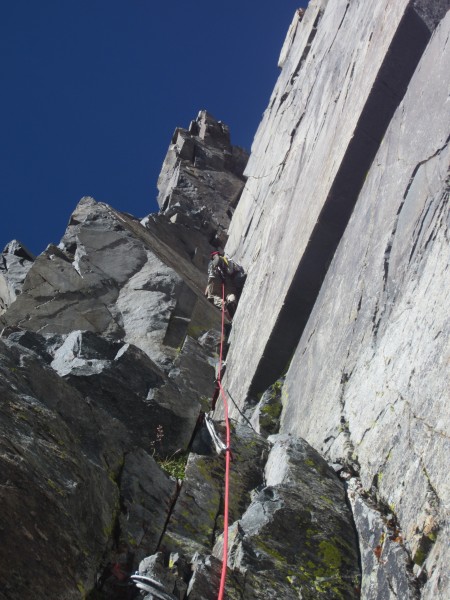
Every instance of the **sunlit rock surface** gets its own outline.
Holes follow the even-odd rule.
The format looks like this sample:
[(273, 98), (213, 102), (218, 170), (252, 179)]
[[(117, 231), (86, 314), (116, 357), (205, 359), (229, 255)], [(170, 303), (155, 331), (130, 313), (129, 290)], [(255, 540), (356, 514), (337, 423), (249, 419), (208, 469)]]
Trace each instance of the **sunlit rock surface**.
[(449, 282), (449, 146), (450, 116), (447, 86), (441, 85), (450, 73), (449, 54), (446, 50), (450, 21), (448, 16), (437, 30), (412, 80), (405, 98), (392, 121), (366, 180), (348, 227), (332, 263), (286, 378), (286, 398), (283, 428), (307, 439), (329, 459), (357, 462), (364, 488), (376, 487), (379, 496), (398, 518), (406, 546), (419, 567), (430, 552), (427, 564), (430, 578), (423, 591), (425, 598), (443, 597), (448, 585), (448, 507), (450, 500), (448, 471), (444, 466), (450, 451), (448, 364), (450, 340), (449, 316), (446, 299)]
[[(301, 23), (296, 16), (281, 57), (282, 72), (254, 143), (246, 173), (248, 180), (232, 224), (227, 249), (249, 269), (248, 279), (234, 322), (224, 384), (245, 411), (255, 404), (261, 392), (287, 370), (282, 399), (281, 430), (306, 439), (331, 462), (357, 478), (362, 495), (356, 504), (363, 565), (363, 598), (446, 598), (449, 592), (448, 565), (449, 490), (447, 460), (449, 453), (449, 322), (446, 298), (449, 282), (449, 123), (448, 90), (450, 69), (448, 48), (449, 28), (448, 2), (404, 2), (388, 3), (311, 2)], [(379, 524), (391, 513), (397, 534), (378, 526), (380, 540), (367, 535), (370, 510), (377, 510)], [(365, 513), (361, 504), (367, 494), (370, 502)]]
[[(4, 252), (0, 276), (0, 413), (0, 590), (6, 600), (60, 598), (126, 600), (135, 592), (130, 574), (154, 578), (161, 597), (179, 600), (216, 600), (222, 568), (225, 452), (231, 451), (228, 570), (225, 597), (233, 600), (362, 598), (366, 600), (447, 600), (450, 590), (448, 577), (449, 327), (446, 293), (448, 287), (449, 41), (449, 0), (378, 2), (312, 0), (306, 12), (297, 11), (280, 55), (281, 75), (253, 145), (253, 154), (243, 175), (247, 154), (231, 145), (228, 128), (203, 110), (188, 128), (175, 131), (159, 180), (161, 213), (140, 220), (87, 197), (80, 200), (59, 245), (51, 244), (36, 260), (15, 243)], [(231, 446), (226, 449), (221, 397), (212, 422), (223, 449), (218, 455), (204, 422), (216, 384), (221, 314), (203, 298), (209, 252), (224, 245), (230, 233), (227, 249), (249, 272), (232, 328), (223, 387), (231, 410)]]

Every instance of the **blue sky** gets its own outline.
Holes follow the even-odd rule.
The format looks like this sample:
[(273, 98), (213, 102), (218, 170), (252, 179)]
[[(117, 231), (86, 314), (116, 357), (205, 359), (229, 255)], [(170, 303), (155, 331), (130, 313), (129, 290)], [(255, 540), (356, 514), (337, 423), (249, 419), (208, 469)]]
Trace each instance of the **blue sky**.
[(40, 253), (48, 243), (59, 243), (71, 213), (82, 196), (88, 195), (139, 217), (158, 210), (156, 184), (158, 175), (175, 126), (186, 127), (203, 107), (230, 126), (232, 142), (249, 149), (278, 75), (277, 61), (281, 47), (296, 8), (307, 5), (306, 0), (229, 0), (220, 4), (212, 0), (12, 0), (0, 6), (0, 192), (1, 201), (0, 250), (12, 239), (17, 238), (35, 253)]

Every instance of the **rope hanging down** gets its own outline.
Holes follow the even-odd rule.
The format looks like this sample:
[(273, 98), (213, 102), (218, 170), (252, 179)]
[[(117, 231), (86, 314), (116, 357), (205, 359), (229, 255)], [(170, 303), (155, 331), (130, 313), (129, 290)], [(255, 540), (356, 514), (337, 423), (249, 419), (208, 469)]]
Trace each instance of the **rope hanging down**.
[(222, 559), (222, 568), (220, 584), (218, 596), (218, 600), (223, 600), (224, 594), (227, 571), (228, 539), (228, 523), (229, 501), (229, 486), (230, 464), (230, 428), (228, 412), (228, 403), (221, 381), (222, 364), (223, 354), (224, 330), (225, 305), (224, 290), (224, 284), (222, 284), (222, 310), (221, 337), (219, 361), (219, 371), (217, 380), (223, 401), (226, 430), (225, 468), (224, 514), (223, 554)]

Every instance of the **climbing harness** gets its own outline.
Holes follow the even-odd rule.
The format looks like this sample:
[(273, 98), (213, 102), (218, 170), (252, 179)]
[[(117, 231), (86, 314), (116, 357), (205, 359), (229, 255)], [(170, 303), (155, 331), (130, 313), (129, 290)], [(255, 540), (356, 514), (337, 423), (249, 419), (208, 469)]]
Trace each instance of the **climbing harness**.
[(147, 576), (136, 575), (132, 575), (131, 578), (137, 587), (142, 590), (149, 593), (151, 600), (177, 600), (175, 595), (166, 592), (163, 584), (158, 581)]

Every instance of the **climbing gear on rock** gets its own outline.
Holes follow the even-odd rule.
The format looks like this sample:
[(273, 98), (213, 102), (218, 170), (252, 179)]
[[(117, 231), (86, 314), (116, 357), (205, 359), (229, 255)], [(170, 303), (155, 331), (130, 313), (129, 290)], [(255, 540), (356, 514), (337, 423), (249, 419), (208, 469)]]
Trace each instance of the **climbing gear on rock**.
[(150, 598), (160, 600), (177, 600), (176, 596), (170, 593), (166, 592), (164, 586), (158, 581), (147, 576), (135, 574), (130, 577), (138, 588), (151, 594)]
[(223, 452), (227, 450), (227, 447), (221, 439), (215, 430), (213, 420), (207, 415), (205, 415), (205, 423), (207, 428), (215, 447), (216, 451), (218, 455), (222, 454)]

